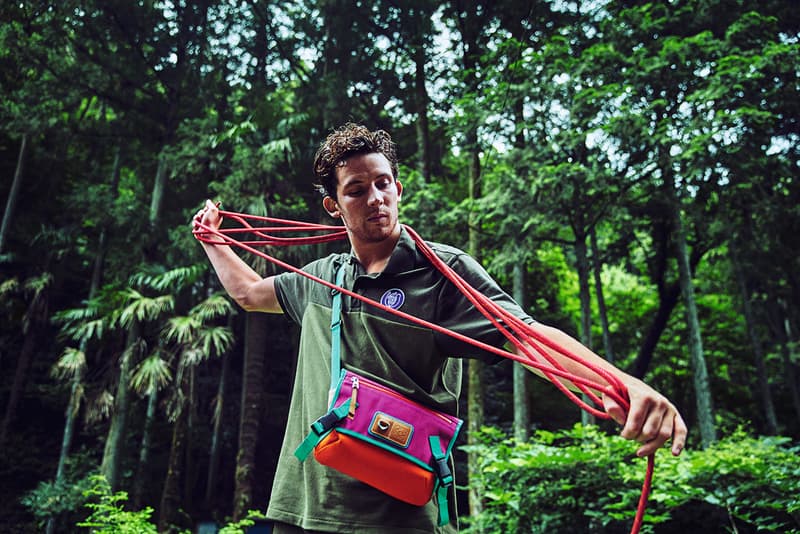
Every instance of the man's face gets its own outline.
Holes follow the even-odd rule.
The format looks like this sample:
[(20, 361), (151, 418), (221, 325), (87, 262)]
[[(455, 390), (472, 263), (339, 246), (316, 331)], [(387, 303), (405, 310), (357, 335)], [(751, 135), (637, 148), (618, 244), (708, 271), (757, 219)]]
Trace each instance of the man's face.
[(326, 197), (323, 205), (333, 216), (342, 218), (353, 245), (379, 242), (391, 237), (397, 237), (401, 231), (398, 222), (398, 204), (402, 191), (402, 184), (394, 179), (389, 161), (381, 154), (375, 153), (351, 155), (343, 164), (336, 169), (337, 183), (336, 191), (337, 199)]

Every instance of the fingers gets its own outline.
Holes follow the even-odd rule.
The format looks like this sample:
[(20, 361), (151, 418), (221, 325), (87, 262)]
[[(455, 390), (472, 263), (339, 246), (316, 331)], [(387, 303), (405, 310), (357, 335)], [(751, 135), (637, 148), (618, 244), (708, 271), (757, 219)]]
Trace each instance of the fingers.
[(688, 429), (686, 423), (678, 412), (675, 417), (674, 422), (673, 429), (672, 446), (671, 451), (674, 456), (679, 456), (685, 447), (688, 433)]
[[(203, 243), (214, 244), (224, 243), (224, 240), (217, 238), (208, 239), (213, 236), (212, 232), (208, 231), (209, 228), (216, 230), (220, 228), (222, 221), (222, 216), (219, 211), (219, 202), (215, 203), (207, 199), (203, 208), (197, 211), (192, 220), (192, 226), (193, 232), (201, 232), (195, 235), (203, 242)], [(202, 235), (203, 238), (198, 237)], [(202, 230), (206, 230), (204, 233)]]
[(217, 228), (222, 218), (219, 212), (219, 202), (215, 203), (208, 199), (207, 199), (203, 208), (197, 211), (192, 220), (193, 229), (195, 230), (199, 229), (200, 224)]
[(629, 411), (626, 415), (620, 406), (611, 399), (604, 398), (604, 406), (609, 416), (618, 423), (624, 424), (621, 434), (624, 438), (637, 441), (643, 445), (637, 450), (637, 456), (641, 457), (650, 455), (663, 446), (668, 440), (672, 440), (671, 453), (676, 456), (680, 454), (685, 446), (688, 431), (685, 423), (676, 408), (664, 397), (645, 385), (643, 388), (635, 388), (629, 390), (631, 402)]

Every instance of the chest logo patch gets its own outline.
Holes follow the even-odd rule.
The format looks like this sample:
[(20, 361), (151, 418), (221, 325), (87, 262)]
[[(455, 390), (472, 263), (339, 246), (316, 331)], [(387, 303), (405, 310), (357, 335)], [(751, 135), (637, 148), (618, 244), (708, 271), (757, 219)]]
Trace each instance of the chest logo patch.
[(389, 289), (381, 296), (380, 303), (383, 305), (396, 310), (400, 308), (403, 304), (405, 300), (405, 295), (403, 291), (399, 289)]

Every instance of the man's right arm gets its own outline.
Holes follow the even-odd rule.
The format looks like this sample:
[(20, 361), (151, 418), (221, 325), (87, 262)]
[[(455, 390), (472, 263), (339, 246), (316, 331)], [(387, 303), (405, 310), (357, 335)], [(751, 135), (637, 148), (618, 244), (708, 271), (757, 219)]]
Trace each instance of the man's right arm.
[[(227, 293), (246, 311), (258, 311), (272, 313), (282, 313), (282, 309), (278, 301), (274, 281), (274, 276), (263, 278), (248, 265), (228, 245), (200, 242)], [(206, 226), (216, 229), (221, 225), (222, 218), (216, 205), (207, 199), (205, 206), (193, 217), (193, 228), (197, 229), (201, 223)]]

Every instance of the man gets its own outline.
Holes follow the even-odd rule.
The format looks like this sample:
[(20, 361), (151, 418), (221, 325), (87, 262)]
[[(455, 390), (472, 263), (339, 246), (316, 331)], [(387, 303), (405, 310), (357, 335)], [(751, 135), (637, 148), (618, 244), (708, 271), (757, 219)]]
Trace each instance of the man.
[[(202, 244), (226, 291), (245, 310), (288, 314), (302, 326), (299, 357), (288, 422), (268, 512), (276, 533), (312, 531), (389, 533), (394, 532), (452, 532), (456, 526), (437, 527), (437, 510), (434, 501), (423, 507), (406, 504), (314, 461), (299, 462), (291, 453), (307, 434), (310, 424), (327, 410), (330, 375), (330, 332), (331, 290), (292, 272), (263, 279), (227, 246)], [(378, 301), (390, 302), (402, 311), (495, 346), (502, 346), (506, 339), (424, 258), (398, 220), (398, 207), (404, 187), (397, 179), (397, 158), (389, 134), (349, 123), (330, 134), (317, 153), (313, 167), (326, 211), (344, 224), (351, 246), (351, 253), (334, 255), (309, 263), (303, 270), (332, 282), (337, 265), (345, 264), (344, 287)], [(495, 361), (498, 357), (451, 338), (412, 324), (346, 296), (342, 300), (342, 365), (384, 383), (432, 408), (455, 414), (461, 387), (461, 358), (466, 357)], [(604, 397), (604, 407), (614, 420), (623, 425), (622, 436), (641, 442), (638, 454), (645, 457), (672, 438), (672, 454), (680, 454), (686, 440), (686, 425), (671, 402), (642, 382), (618, 370), (565, 333), (533, 321), (470, 256), (452, 247), (431, 243), (432, 250), (471, 285), (559, 345), (617, 376), (628, 388), (631, 404), (628, 415), (612, 400)], [(193, 220), (216, 229), (222, 221), (216, 206), (208, 200)], [(557, 353), (552, 353), (568, 371), (598, 381), (597, 375)]]

